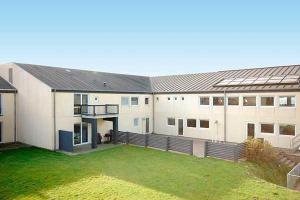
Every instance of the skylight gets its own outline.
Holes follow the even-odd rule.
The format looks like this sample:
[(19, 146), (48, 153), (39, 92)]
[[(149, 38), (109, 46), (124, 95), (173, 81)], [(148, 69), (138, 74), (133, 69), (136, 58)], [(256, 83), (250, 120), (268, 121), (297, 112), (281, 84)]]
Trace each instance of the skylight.
[(300, 76), (296, 75), (282, 75), (278, 76), (269, 76), (259, 77), (239, 78), (230, 78), (221, 80), (220, 82), (215, 85), (216, 86), (237, 86), (256, 85), (267, 85), (278, 84), (296, 84), (299, 82), (300, 78)]

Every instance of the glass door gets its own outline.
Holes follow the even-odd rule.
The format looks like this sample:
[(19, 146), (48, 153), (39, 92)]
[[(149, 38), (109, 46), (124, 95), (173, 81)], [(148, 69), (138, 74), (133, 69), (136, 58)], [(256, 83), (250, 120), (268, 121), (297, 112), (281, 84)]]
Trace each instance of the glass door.
[(86, 123), (77, 123), (79, 124), (74, 124), (74, 126), (73, 141), (74, 145), (78, 145), (83, 144), (88, 142), (88, 124)]
[(178, 119), (178, 135), (183, 135), (183, 119)]
[(255, 124), (253, 123), (247, 123), (247, 139), (250, 139), (255, 137)]
[(146, 133), (149, 133), (149, 118), (146, 118)]

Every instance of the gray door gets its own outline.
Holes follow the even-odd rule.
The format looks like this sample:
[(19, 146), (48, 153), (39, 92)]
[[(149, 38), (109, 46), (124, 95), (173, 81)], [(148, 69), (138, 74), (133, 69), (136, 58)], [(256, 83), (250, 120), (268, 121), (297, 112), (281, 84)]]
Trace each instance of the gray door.
[(183, 135), (183, 119), (178, 119), (178, 135)]
[(146, 118), (146, 133), (149, 133), (149, 118)]

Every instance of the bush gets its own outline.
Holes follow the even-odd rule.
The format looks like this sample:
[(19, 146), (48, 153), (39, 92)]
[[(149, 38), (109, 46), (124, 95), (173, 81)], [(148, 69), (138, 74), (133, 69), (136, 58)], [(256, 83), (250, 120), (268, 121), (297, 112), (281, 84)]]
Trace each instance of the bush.
[(261, 139), (250, 139), (246, 141), (245, 155), (247, 160), (251, 161), (268, 162), (276, 162), (277, 158), (276, 157), (277, 153), (276, 151), (269, 142), (260, 140)]

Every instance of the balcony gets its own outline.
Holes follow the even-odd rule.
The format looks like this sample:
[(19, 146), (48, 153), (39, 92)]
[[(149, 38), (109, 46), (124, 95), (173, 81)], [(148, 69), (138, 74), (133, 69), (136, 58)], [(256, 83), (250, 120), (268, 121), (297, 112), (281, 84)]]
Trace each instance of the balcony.
[(109, 115), (115, 115), (119, 114), (119, 105), (117, 104), (107, 104), (103, 105), (74, 105), (74, 114), (88, 117), (99, 117)]

